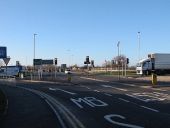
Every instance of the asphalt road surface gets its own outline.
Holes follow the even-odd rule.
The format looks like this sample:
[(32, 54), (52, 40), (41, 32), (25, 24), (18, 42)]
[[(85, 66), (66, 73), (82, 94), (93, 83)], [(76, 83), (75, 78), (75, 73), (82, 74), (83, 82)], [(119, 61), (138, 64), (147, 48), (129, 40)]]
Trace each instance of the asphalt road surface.
[[(135, 81), (128, 82), (128, 80), (121, 83), (115, 80), (110, 81), (103, 79), (94, 78), (90, 78), (86, 76), (75, 76), (71, 79), (73, 83), (53, 82), (40, 82), (18, 81), (15, 85), (11, 84), (10, 86), (5, 85), (1, 85), (0, 88), (4, 90), (9, 97), (9, 105), (11, 102), (11, 109), (10, 111), (10, 107), (5, 119), (4, 120), (4, 128), (9, 127), (7, 124), (12, 121), (14, 117), (16, 121), (12, 122), (13, 127), (35, 127), (33, 128), (42, 127), (48, 127), (53, 128), (57, 127), (66, 128), (170, 128), (170, 87), (153, 88), (145, 83), (142, 84), (141, 81), (139, 84)], [(12, 113), (21, 113), (21, 108), (23, 113), (21, 118), (16, 118), (15, 116), (11, 116), (11, 118), (8, 118), (12, 112), (11, 111), (15, 111)], [(11, 98), (15, 95), (18, 95), (14, 97), (23, 97), (21, 98)], [(62, 75), (60, 79), (64, 79), (64, 75)], [(19, 121), (24, 119), (25, 123), (21, 121)], [(18, 103), (19, 104), (15, 104), (14, 100)], [(29, 113), (33, 113), (32, 117)], [(24, 109), (24, 105), (26, 106)]]

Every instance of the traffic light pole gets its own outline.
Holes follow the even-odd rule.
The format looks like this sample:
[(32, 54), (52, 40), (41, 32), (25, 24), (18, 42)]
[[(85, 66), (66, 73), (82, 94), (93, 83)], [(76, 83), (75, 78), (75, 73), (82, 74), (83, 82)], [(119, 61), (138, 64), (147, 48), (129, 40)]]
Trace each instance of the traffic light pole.
[(127, 75), (127, 61), (125, 61), (125, 78)]

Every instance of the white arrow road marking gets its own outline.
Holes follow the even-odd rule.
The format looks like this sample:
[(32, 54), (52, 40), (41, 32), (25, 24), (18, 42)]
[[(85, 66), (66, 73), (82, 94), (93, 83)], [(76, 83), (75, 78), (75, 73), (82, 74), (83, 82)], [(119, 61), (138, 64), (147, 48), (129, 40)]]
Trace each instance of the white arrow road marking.
[(68, 94), (75, 95), (77, 94), (75, 93), (61, 89), (57, 88), (49, 88), (49, 90), (53, 91), (57, 91), (56, 90), (64, 92)]

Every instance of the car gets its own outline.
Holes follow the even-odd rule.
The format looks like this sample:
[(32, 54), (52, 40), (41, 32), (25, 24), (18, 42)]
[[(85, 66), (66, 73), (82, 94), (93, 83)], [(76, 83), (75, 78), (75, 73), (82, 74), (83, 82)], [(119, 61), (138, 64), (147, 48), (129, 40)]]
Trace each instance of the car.
[(66, 69), (68, 70), (65, 70), (65, 74), (71, 74), (71, 73), (70, 69)]

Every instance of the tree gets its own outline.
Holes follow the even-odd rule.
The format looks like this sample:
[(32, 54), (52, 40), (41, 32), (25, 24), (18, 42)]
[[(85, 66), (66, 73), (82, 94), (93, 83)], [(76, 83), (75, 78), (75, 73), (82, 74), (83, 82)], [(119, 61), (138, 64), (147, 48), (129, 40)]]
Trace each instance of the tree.
[(127, 60), (126, 56), (124, 55), (119, 55), (121, 56), (116, 56), (114, 59), (117, 65), (118, 63), (121, 67), (121, 65), (125, 65)]

